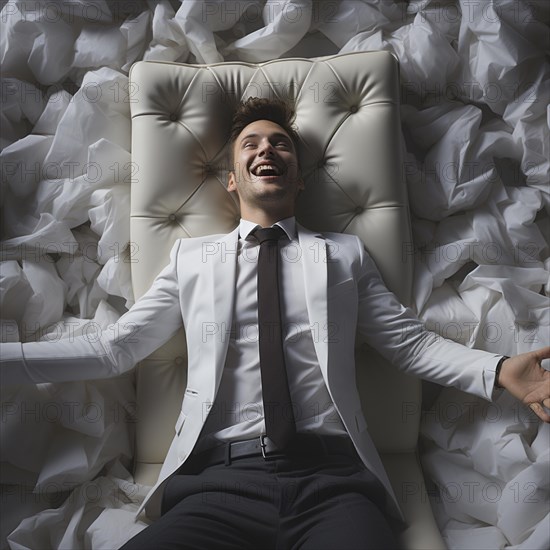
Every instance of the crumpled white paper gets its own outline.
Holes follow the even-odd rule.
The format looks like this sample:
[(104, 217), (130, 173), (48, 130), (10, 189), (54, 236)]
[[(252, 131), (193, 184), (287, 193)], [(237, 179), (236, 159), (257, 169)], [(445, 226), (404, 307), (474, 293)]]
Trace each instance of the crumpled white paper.
[(184, 61), (188, 58), (189, 51), (182, 28), (174, 18), (175, 14), (174, 10), (167, 0), (162, 0), (155, 5), (152, 23), (152, 32), (153, 38), (147, 47), (143, 57), (144, 60), (156, 61)]
[(308, 30), (311, 24), (312, 0), (289, 0), (282, 2), (275, 0), (268, 0), (264, 6), (262, 14), (263, 22), (265, 26), (234, 41), (223, 49), (223, 54), (227, 57), (236, 58), (249, 62), (261, 62), (280, 57), (298, 43)]
[[(133, 483), (130, 474), (118, 461), (108, 468), (106, 475), (85, 483), (72, 491), (63, 504), (55, 509), (47, 509), (23, 521), (20, 527), (8, 537), (10, 548), (20, 550), (34, 547), (36, 540), (40, 540), (50, 548), (77, 548), (82, 547), (109, 550), (122, 546), (128, 539), (137, 534), (149, 524), (142, 521), (135, 522), (135, 513), (146, 495), (150, 487)], [(85, 531), (83, 546), (80, 530)]]
[[(4, 317), (0, 326), (2, 340), (66, 338), (105, 326), (119, 317), (120, 297), (128, 308), (133, 302), (129, 257), (130, 133), (128, 71), (135, 59), (205, 63), (227, 60), (262, 61), (296, 52), (307, 57), (359, 50), (387, 49), (399, 57), (402, 87), (402, 120), (407, 149), (404, 172), (409, 190), (415, 245), (414, 307), (432, 330), (463, 344), (509, 355), (541, 347), (549, 341), (550, 201), (550, 72), (546, 59), (550, 10), (544, 2), (517, 0), (444, 0), (311, 2), (307, 0), (172, 2), (165, 0), (138, 2), (52, 0), (47, 3), (10, 0), (1, 11), (0, 60), (2, 67), (2, 191), (4, 227), (0, 249), (0, 303)], [(130, 376), (112, 381), (51, 385), (3, 390), (2, 458), (8, 517), (1, 529), (11, 548), (113, 548), (146, 526), (132, 517), (148, 488), (136, 485), (121, 464), (130, 460), (134, 397)], [(509, 548), (542, 549), (550, 546), (548, 508), (549, 430), (533, 419), (531, 413), (505, 394), (490, 404), (446, 388), (426, 413), (423, 424), (423, 461), (427, 474), (439, 487), (434, 510), (449, 548)], [(52, 501), (69, 496), (60, 507), (52, 508)]]

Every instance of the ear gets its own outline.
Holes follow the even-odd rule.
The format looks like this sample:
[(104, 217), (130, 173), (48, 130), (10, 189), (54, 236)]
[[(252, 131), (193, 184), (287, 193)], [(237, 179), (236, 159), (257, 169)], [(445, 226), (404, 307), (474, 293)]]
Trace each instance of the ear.
[(233, 169), (229, 174), (227, 190), (230, 192), (237, 192), (237, 187), (235, 177), (235, 173)]
[(303, 192), (305, 188), (305, 184), (302, 178), (300, 177), (297, 182), (297, 185), (296, 190), (297, 188), (296, 196), (297, 196)]

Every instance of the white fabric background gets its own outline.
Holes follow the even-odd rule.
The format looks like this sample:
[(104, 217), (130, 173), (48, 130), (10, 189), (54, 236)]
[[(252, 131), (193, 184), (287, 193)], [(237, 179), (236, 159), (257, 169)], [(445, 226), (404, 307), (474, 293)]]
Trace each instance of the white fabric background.
[[(550, 5), (543, 0), (500, 0), (228, 1), (207, 1), (10, 0), (2, 3), (0, 46), (2, 73), (1, 141), (3, 221), (0, 282), (1, 332), (4, 341), (58, 338), (106, 327), (132, 302), (129, 270), (130, 102), (133, 95), (126, 76), (132, 63), (140, 59), (206, 63), (237, 59), (254, 62), (289, 56), (311, 57), (360, 50), (385, 49), (395, 52), (400, 60), (403, 89), (402, 120), (407, 149), (404, 171), (409, 189), (415, 241), (415, 308), (431, 329), (467, 345), (509, 355), (545, 346), (550, 339), (549, 161), (550, 73), (548, 61)], [(118, 380), (2, 389), (2, 484), (10, 484), (2, 494), (2, 548), (114, 548), (145, 526), (131, 519), (148, 488), (133, 484), (130, 459), (135, 400), (130, 376)], [(437, 517), (450, 548), (505, 548), (542, 549), (550, 546), (549, 426), (541, 426), (527, 410), (504, 393), (493, 405), (447, 388), (437, 395), (423, 422), (423, 462), (428, 475), (441, 489), (433, 498)], [(60, 457), (72, 456), (72, 471), (59, 469)]]

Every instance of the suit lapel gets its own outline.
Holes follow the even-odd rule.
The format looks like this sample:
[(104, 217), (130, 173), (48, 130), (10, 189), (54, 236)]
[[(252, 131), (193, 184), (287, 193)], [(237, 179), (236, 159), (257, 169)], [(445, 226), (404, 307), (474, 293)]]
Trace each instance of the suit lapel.
[(319, 233), (313, 232), (297, 224), (298, 237), (302, 254), (304, 283), (306, 302), (312, 333), (314, 345), (323, 376), (327, 381), (328, 349), (328, 325), (327, 302), (327, 268), (326, 243), (324, 237)]
[(213, 364), (216, 365), (216, 389), (221, 378), (229, 341), (229, 336), (231, 328), (236, 290), (236, 274), (239, 227), (217, 241), (218, 253), (214, 261), (209, 262), (211, 278), (213, 285), (212, 294), (213, 298), (212, 309), (212, 319), (216, 320), (219, 338), (215, 338), (214, 360)]

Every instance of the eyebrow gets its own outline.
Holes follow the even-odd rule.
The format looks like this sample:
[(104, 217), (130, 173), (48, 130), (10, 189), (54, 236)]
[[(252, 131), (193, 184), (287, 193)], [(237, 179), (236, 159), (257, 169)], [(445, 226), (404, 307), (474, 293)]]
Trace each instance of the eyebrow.
[[(291, 143), (291, 139), (285, 134), (281, 132), (276, 132), (278, 133), (271, 134), (271, 136), (270, 137), (278, 139), (282, 138)], [(240, 140), (242, 142), (246, 140), (246, 139), (255, 138), (256, 138), (260, 135), (256, 133), (249, 133)]]

